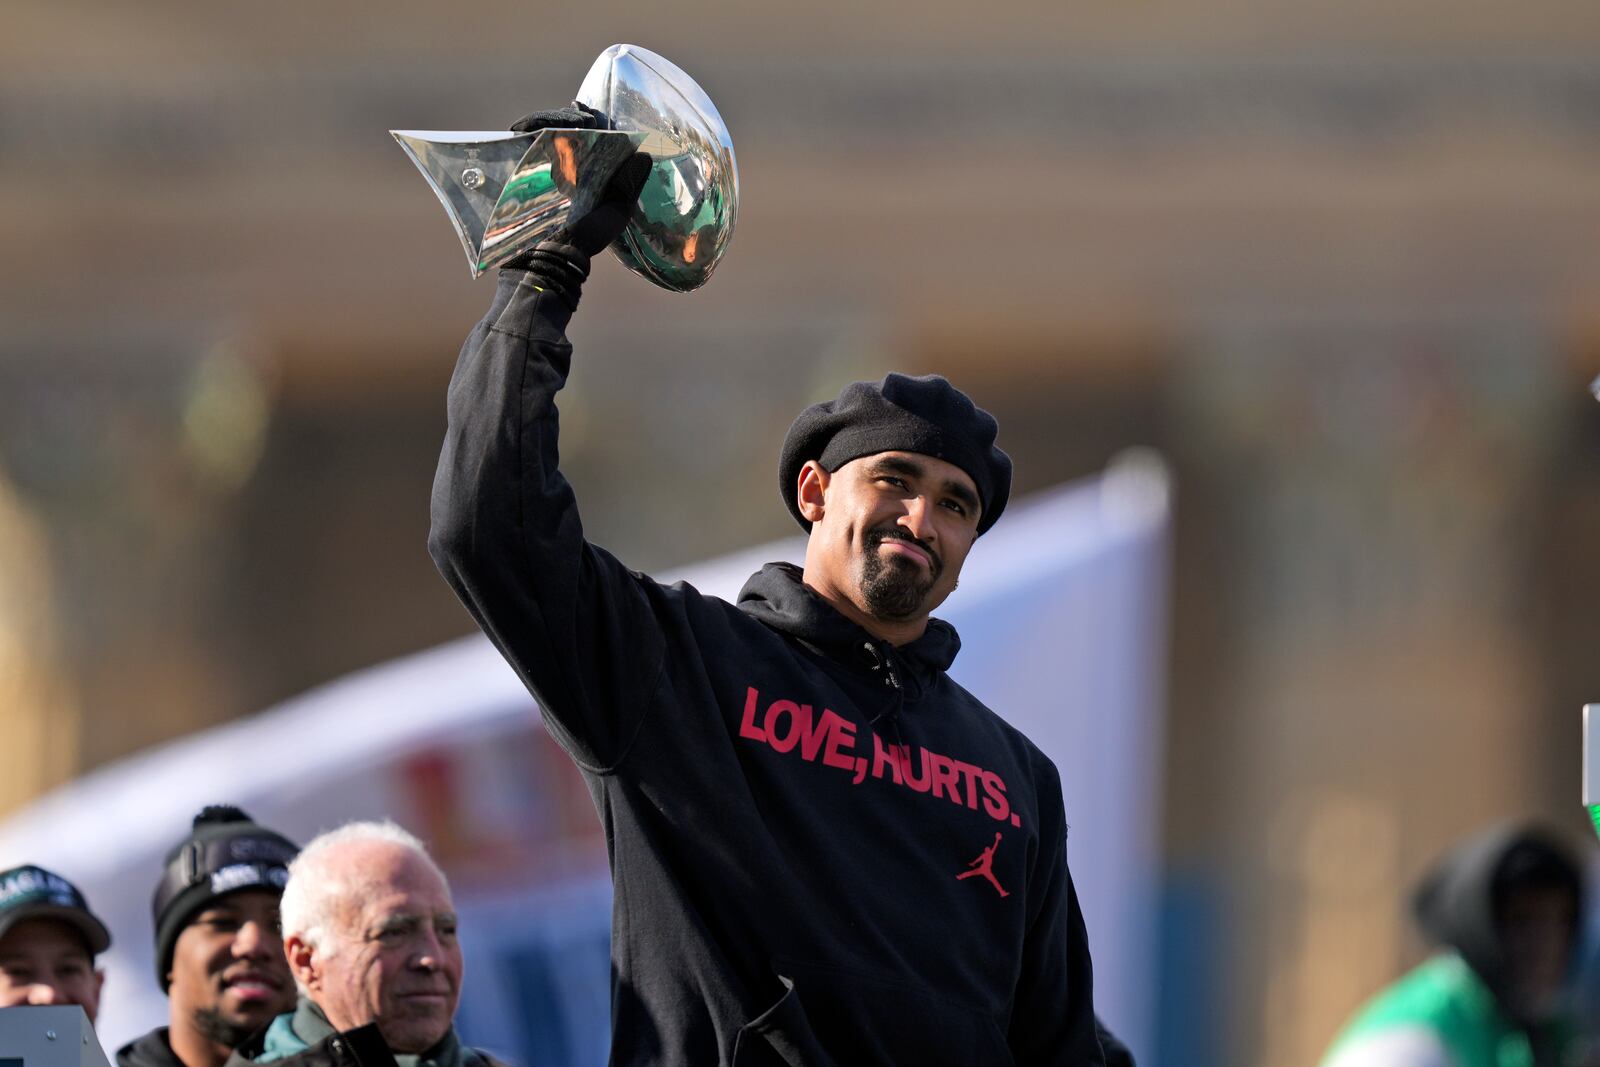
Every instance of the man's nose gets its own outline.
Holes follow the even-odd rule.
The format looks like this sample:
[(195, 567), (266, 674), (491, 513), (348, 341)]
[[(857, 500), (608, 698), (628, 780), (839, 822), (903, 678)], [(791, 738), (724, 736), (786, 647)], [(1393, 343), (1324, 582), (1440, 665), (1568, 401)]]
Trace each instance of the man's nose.
[(62, 992), (52, 985), (41, 983), (35, 983), (29, 990), (27, 1003), (36, 1006), (46, 1006), (62, 1004), (67, 1002)]
[(430, 931), (424, 937), (412, 959), (412, 964), (416, 969), (429, 972), (440, 970), (442, 955), (442, 950), (437, 934)]
[(232, 946), (232, 954), (237, 958), (263, 957), (267, 954), (266, 944), (273, 935), (264, 924), (253, 921), (243, 924), (235, 935)]
[(905, 506), (906, 510), (899, 523), (914, 537), (931, 544), (934, 539), (934, 534), (929, 502), (926, 497), (920, 495), (907, 499)]

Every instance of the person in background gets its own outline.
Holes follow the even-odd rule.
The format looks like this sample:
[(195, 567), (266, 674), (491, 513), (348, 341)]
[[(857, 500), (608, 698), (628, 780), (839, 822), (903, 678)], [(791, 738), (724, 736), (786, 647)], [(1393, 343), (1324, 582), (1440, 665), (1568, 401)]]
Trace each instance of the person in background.
[(1568, 997), (1585, 891), (1577, 861), (1553, 836), (1530, 826), (1502, 826), (1472, 838), (1452, 852), (1426, 877), (1413, 902), (1419, 926), (1439, 952), (1368, 1003), (1341, 1033), (1322, 1062), (1324, 1067), (1573, 1067), (1585, 1061)]
[(157, 979), (169, 998), (169, 1023), (124, 1046), (117, 1054), (118, 1067), (222, 1067), (236, 1046), (294, 1004), (295, 994), (280, 935), (279, 903), (297, 847), (283, 835), (259, 825), (237, 807), (211, 805), (195, 816), (191, 833), (170, 850), (152, 902)]
[(275, 1063), (290, 1067), (378, 1067), (397, 1062), (404, 1067), (503, 1067), (492, 1055), (461, 1044), (453, 1025), (464, 965), (448, 882), (418, 839), (394, 823), (355, 822), (313, 838), (291, 865), (281, 907), (286, 957), (300, 994), (294, 1006), (234, 1052), (231, 1067)]
[(96, 1019), (105, 974), (96, 967), (95, 957), (109, 948), (112, 939), (104, 923), (91, 912), (82, 893), (66, 878), (32, 864), (0, 871), (0, 1008), (24, 1006), (79, 1005), (92, 1024)]

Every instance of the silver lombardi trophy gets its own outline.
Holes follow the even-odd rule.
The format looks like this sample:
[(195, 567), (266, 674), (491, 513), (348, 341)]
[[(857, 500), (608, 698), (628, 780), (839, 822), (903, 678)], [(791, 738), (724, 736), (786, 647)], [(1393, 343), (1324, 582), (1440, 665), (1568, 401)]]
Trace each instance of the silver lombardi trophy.
[(592, 207), (617, 164), (639, 148), (650, 154), (654, 163), (630, 223), (610, 249), (628, 269), (664, 288), (686, 293), (706, 283), (730, 242), (739, 205), (737, 167), (729, 133), (714, 105), (693, 79), (665, 58), (638, 46), (619, 44), (603, 51), (579, 87), (575, 100), (608, 116), (609, 130), (547, 129), (535, 133), (416, 131), (390, 131), (423, 174), (447, 211), (468, 258), (473, 277), (513, 259)]

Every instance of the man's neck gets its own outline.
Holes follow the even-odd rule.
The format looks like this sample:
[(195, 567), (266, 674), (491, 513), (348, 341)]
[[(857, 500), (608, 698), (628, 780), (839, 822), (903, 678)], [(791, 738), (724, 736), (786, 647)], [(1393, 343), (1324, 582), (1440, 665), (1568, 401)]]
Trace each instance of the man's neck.
[(897, 647), (913, 642), (925, 633), (929, 617), (924, 614), (910, 620), (885, 620), (869, 613), (859, 606), (842, 590), (828, 583), (815, 580), (814, 571), (808, 567), (802, 573), (802, 582), (837, 611), (865, 630), (873, 637)]
[(233, 1050), (221, 1045), (183, 1021), (174, 1019), (169, 1027), (168, 1042), (175, 1056), (187, 1067), (223, 1067)]

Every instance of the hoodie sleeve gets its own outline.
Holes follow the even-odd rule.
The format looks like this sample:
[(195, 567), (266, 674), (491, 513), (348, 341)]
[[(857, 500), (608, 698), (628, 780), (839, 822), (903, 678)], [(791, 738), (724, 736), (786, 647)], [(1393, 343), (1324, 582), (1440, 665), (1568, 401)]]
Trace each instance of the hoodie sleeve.
[(1107, 1061), (1098, 1037), (1099, 1025), (1093, 1009), (1092, 972), (1086, 929), (1067, 865), (1064, 831), (1052, 858), (1043, 860), (1036, 875), (1041, 887), (1036, 895), (1041, 902), (1027, 932), (1007, 1041), (1018, 1064), (1069, 1067), (1104, 1067)]
[(1097, 1037), (1101, 1045), (1107, 1067), (1136, 1067), (1131, 1051), (1096, 1018)]
[(665, 639), (651, 608), (649, 582), (585, 540), (572, 488), (558, 469), (558, 417), (554, 399), (569, 373), (572, 349), (564, 333), (572, 309), (554, 293), (541, 291), (527, 272), (502, 270), (491, 309), (465, 341), (449, 388), (447, 432), (432, 491), (429, 552), (458, 597), (536, 697), (552, 734), (582, 767), (602, 774), (623, 758), (663, 664)]

